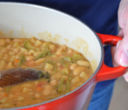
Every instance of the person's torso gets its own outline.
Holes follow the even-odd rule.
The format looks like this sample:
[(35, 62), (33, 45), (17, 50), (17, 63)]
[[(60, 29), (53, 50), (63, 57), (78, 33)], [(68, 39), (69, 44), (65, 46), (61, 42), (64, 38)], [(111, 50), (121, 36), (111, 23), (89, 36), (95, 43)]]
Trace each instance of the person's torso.
[[(112, 25), (112, 24), (117, 26), (117, 11), (120, 0), (0, 0), (1, 1), (8, 1), (23, 2), (35, 4), (44, 6), (56, 9), (64, 12), (76, 17), (85, 23), (89, 26), (94, 30), (98, 32), (105, 33), (110, 33), (114, 34), (116, 30), (114, 28)], [(110, 32), (109, 31), (109, 30), (114, 30)]]

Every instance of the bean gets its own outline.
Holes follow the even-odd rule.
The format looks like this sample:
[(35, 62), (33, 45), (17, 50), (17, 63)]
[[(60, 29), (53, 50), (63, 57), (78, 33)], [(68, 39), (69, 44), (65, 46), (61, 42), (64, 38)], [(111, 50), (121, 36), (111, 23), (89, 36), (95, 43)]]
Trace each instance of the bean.
[(76, 68), (77, 64), (71, 64), (70, 69), (73, 70)]
[(19, 51), (18, 47), (17, 49), (16, 47), (14, 50), (13, 48), (13, 53), (17, 54)]
[[(27, 53), (30, 55), (34, 55), (34, 53), (37, 53), (33, 50), (31, 50)], [(26, 49), (25, 48), (25, 50), (26, 50)]]
[(25, 64), (30, 67), (35, 66), (35, 61), (31, 60), (32, 61), (27, 61)]
[(33, 37), (29, 40), (33, 43), (35, 43), (36, 38), (34, 37)]
[(15, 58), (15, 56), (13, 56), (10, 58), (10, 62), (13, 62)]
[(35, 46), (40, 46), (42, 44), (41, 41), (37, 40), (36, 39)]
[(81, 78), (86, 78), (87, 76), (85, 72), (81, 72), (80, 75)]
[(76, 75), (74, 76), (78, 75), (85, 70), (85, 67), (84, 67), (78, 66), (80, 67), (76, 67), (73, 71), (73, 75)]
[(31, 90), (31, 92), (29, 92), (29, 95), (33, 95), (34, 94)]
[(34, 57), (36, 57), (41, 53), (37, 51), (38, 52), (34, 52)]
[(4, 88), (0, 87), (0, 91), (4, 90), (2, 89)]
[(35, 95), (36, 98), (39, 98), (40, 96), (39, 92), (38, 94), (37, 92)]
[(60, 79), (62, 74), (58, 73), (54, 74), (53, 74), (51, 78), (52, 79)]
[(50, 43), (49, 47), (51, 50), (55, 50), (55, 45), (51, 44)]
[(5, 43), (10, 43), (11, 41), (11, 40), (7, 38), (5, 41), (7, 42)]
[(68, 54), (72, 54), (73, 52), (73, 50), (72, 49), (68, 49)]
[(37, 60), (34, 62), (37, 64), (43, 63), (45, 59), (46, 58), (41, 58)]
[(19, 96), (17, 100), (20, 101), (24, 100), (24, 97), (20, 96)]
[(48, 63), (46, 63), (44, 68), (45, 68), (46, 71), (52, 70), (53, 69), (53, 65)]
[(12, 62), (9, 62), (7, 66), (9, 68), (13, 68), (13, 66)]
[(47, 96), (48, 95), (49, 95), (52, 88), (50, 88), (52, 87), (48, 85), (44, 87), (43, 95)]
[(18, 47), (19, 43), (18, 42), (14, 42), (13, 47)]
[(4, 46), (5, 44), (5, 40), (4, 39), (0, 39), (0, 46)]
[(77, 77), (74, 77), (71, 81), (73, 84), (79, 82), (81, 80)]
[(54, 79), (52, 80), (51, 80), (50, 84), (51, 86), (55, 86), (57, 83), (58, 82)]
[(39, 84), (39, 81), (35, 81), (34, 84), (37, 85)]
[(78, 62), (77, 60), (77, 64), (81, 66), (85, 66), (88, 67), (89, 66), (89, 62), (83, 60), (79, 60)]
[(7, 60), (8, 59), (8, 55), (4, 55), (3, 58), (3, 60)]
[(34, 57), (32, 56), (27, 56), (26, 59), (27, 61), (34, 60)]
[(7, 100), (7, 98), (4, 98), (0, 100), (1, 103), (5, 103)]
[(0, 69), (3, 69), (6, 63), (4, 63), (6, 62), (2, 60), (1, 62), (0, 60)]
[(11, 56), (14, 55), (14, 54), (11, 50), (8, 54)]
[(56, 55), (58, 55), (58, 56), (62, 54), (63, 53), (59, 50), (57, 50)]
[(21, 42), (21, 39), (13, 39), (13, 42)]
[(13, 47), (10, 45), (9, 45), (5, 48), (8, 50), (9, 50)]
[(62, 53), (66, 48), (66, 46), (61, 46), (61, 48), (60, 46), (56, 52), (56, 55), (61, 55)]
[(24, 92), (24, 93), (29, 91), (29, 89), (24, 87), (22, 91)]

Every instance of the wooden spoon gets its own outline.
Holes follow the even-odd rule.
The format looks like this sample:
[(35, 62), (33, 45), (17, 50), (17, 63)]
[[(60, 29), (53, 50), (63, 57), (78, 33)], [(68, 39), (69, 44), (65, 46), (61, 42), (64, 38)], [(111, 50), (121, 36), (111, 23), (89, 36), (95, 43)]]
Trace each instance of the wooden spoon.
[(38, 70), (32, 69), (27, 69), (18, 68), (14, 69), (11, 69), (3, 71), (0, 71), (0, 87), (8, 86), (17, 84), (23, 82), (31, 80), (35, 80), (40, 78), (43, 77), (44, 77), (44, 76), (43, 72)]

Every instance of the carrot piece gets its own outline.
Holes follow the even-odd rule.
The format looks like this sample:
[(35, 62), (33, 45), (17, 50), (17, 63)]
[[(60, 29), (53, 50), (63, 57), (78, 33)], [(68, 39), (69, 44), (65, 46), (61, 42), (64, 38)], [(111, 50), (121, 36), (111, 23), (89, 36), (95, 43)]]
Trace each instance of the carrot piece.
[(16, 59), (15, 58), (14, 63), (19, 63), (19, 61), (20, 60)]
[(36, 89), (38, 92), (41, 91), (41, 87), (37, 87)]

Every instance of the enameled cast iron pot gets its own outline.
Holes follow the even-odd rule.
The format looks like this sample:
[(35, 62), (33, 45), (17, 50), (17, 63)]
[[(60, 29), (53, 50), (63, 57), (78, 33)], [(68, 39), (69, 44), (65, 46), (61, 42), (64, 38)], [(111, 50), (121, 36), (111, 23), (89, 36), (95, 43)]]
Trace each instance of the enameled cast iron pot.
[[(88, 59), (91, 63), (93, 67), (94, 72), (91, 77), (91, 78), (82, 85), (74, 90), (62, 96), (56, 98), (52, 100), (37, 104), (23, 107), (8, 109), (6, 110), (86, 110), (87, 107), (94, 89), (97, 82), (116, 78), (124, 74), (127, 68), (123, 67), (109, 67), (105, 65), (103, 61), (104, 57), (103, 44), (107, 44), (116, 45), (116, 43), (122, 39), (116, 36), (109, 35), (97, 34), (93, 31), (85, 24), (84, 24), (78, 20), (71, 16), (56, 10), (44, 7), (34, 5), (18, 3), (7, 3), (1, 2), (0, 5), (0, 29), (1, 31), (6, 33), (6, 36), (14, 36), (18, 38), (19, 37), (30, 37), (33, 35), (40, 39), (48, 40), (49, 41), (56, 42), (60, 44), (64, 44), (80, 52), (88, 58)], [(53, 36), (54, 37), (50, 37), (50, 36), (49, 31)], [(45, 33), (45, 38), (44, 36)], [(5, 110), (7, 109), (2, 109)]]

